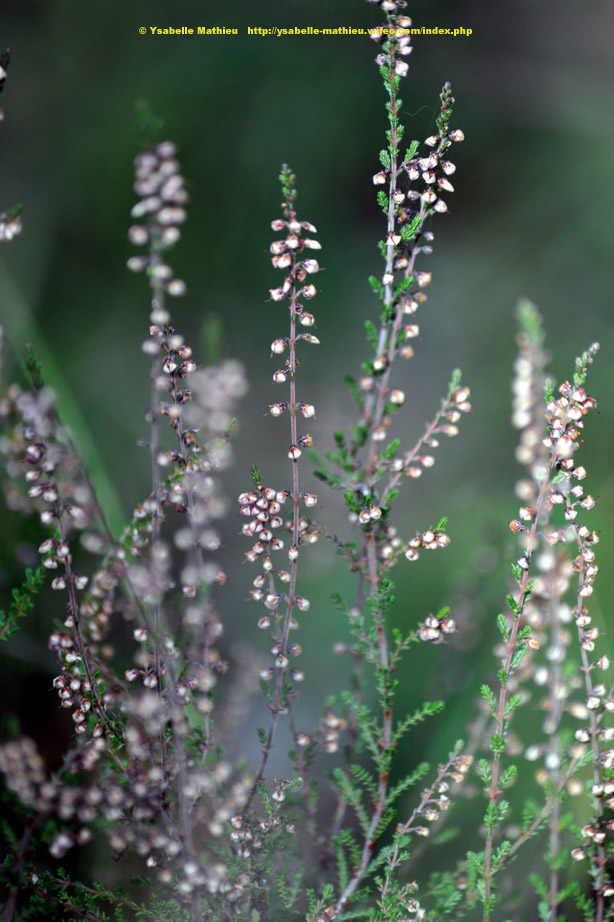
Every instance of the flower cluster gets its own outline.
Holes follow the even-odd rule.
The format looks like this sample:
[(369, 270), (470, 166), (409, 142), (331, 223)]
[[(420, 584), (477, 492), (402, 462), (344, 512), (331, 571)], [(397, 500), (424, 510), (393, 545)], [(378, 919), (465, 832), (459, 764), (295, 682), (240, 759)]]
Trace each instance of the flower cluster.
[(135, 177), (134, 190), (140, 200), (133, 206), (131, 216), (139, 222), (131, 227), (128, 235), (131, 243), (137, 247), (148, 246), (149, 254), (131, 257), (128, 262), (128, 268), (136, 273), (148, 269), (155, 291), (159, 294), (164, 292), (174, 297), (183, 295), (186, 290), (185, 282), (174, 275), (171, 267), (163, 257), (164, 251), (178, 242), (181, 236), (181, 227), (187, 219), (185, 205), (189, 199), (176, 155), (176, 147), (172, 142), (166, 141), (158, 144), (152, 149), (138, 155), (135, 160)]
[[(463, 141), (463, 131), (448, 128), (454, 101), (449, 83), (445, 85), (441, 94), (441, 109), (437, 122), (439, 133), (428, 137), (424, 144), (431, 150), (422, 157), (416, 155), (418, 144), (414, 142), (403, 160), (398, 163), (397, 150), (402, 131), (396, 117), (396, 90), (399, 77), (404, 76), (407, 65), (396, 56), (408, 54), (408, 37), (391, 35), (386, 41), (384, 51), (375, 60), (387, 75), (385, 81), (391, 95), (392, 119), (391, 152), (382, 151), (382, 168), (373, 177), (373, 184), (388, 187), (378, 193), (378, 200), (388, 219), (387, 237), (382, 247), (386, 268), (380, 284), (373, 283), (389, 311), (391, 324), (378, 339), (372, 364), (372, 374), (361, 379), (360, 388), (370, 396), (364, 404), (371, 412), (375, 403), (376, 417), (372, 437), (375, 442), (385, 440), (391, 412), (405, 401), (404, 392), (388, 388), (388, 372), (395, 357), (410, 358), (414, 355), (411, 341), (420, 335), (419, 324), (404, 322), (405, 318), (414, 314), (427, 297), (424, 289), (432, 282), (432, 273), (415, 269), (416, 258), (420, 254), (429, 255), (432, 251), (433, 234), (423, 226), (431, 215), (449, 211), (445, 201), (438, 196), (441, 191), (451, 193), (454, 189), (448, 178), (457, 168), (446, 156), (446, 152), (453, 142)], [(386, 35), (377, 32), (374, 37), (381, 41)], [(412, 187), (417, 181), (421, 184), (422, 190)], [(397, 273), (401, 273), (402, 281), (398, 280)], [(409, 186), (402, 189), (402, 181)], [(453, 428), (446, 434), (454, 434)]]
[[(0, 214), (0, 242), (8, 242), (21, 233), (22, 227), (21, 220), (19, 215), (21, 207), (17, 206), (4, 213)], [(7, 71), (10, 60), (10, 49), (6, 49), (0, 56), (0, 94), (3, 91), (7, 76)], [(4, 117), (4, 112), (0, 108), (0, 122)]]
[(456, 626), (455, 620), (449, 617), (450, 612), (449, 608), (444, 608), (439, 611), (437, 615), (429, 614), (419, 629), (419, 636), (421, 640), (434, 643), (441, 643), (447, 635), (455, 632)]
[(2, 214), (0, 217), (0, 242), (6, 242), (10, 241), (20, 234), (22, 230), (22, 225), (20, 216), (17, 214)]

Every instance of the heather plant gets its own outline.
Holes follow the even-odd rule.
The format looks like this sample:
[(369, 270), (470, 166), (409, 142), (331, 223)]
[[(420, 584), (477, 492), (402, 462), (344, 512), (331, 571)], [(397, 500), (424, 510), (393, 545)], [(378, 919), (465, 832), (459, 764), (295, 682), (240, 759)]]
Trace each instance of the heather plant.
[[(10, 643), (35, 605), (45, 605), (45, 584), (62, 599), (63, 616), (50, 623), (48, 647), (58, 661), (50, 692), (72, 725), (71, 741), (57, 769), (49, 771), (35, 741), (7, 719), (1, 748), (4, 920), (75, 918), (274, 922), (281, 919), (402, 921), (519, 918), (604, 920), (614, 918), (612, 867), (614, 816), (613, 690), (602, 681), (610, 662), (590, 612), (598, 534), (582, 521), (596, 501), (582, 486), (587, 472), (576, 461), (586, 415), (597, 406), (584, 387), (598, 344), (578, 357), (573, 378), (557, 388), (547, 375), (540, 315), (530, 302), (521, 303), (512, 420), (519, 433), (518, 517), (508, 525), (519, 544), (504, 611), (494, 617), (500, 635), (491, 672), (476, 691), (476, 720), (437, 765), (402, 763), (403, 741), (445, 707), (442, 701), (401, 702), (404, 679), (424, 645), (459, 656), (454, 636), (461, 631), (444, 598), (436, 613), (409, 610), (415, 627), (398, 626), (393, 570), (414, 568), (429, 550), (443, 560), (450, 539), (440, 513), (410, 532), (397, 498), (433, 466), (441, 438), (456, 436), (471, 395), (454, 369), (447, 392), (414, 445), (403, 444), (406, 395), (395, 382), (397, 364), (412, 357), (431, 274), (425, 267), (434, 239), (432, 227), (448, 213), (454, 147), (464, 136), (455, 123), (451, 84), (443, 84), (433, 135), (404, 147), (401, 88), (412, 49), (404, 0), (376, 0), (385, 20), (373, 35), (389, 126), (372, 181), (382, 214), (381, 267), (369, 280), (377, 310), (366, 324), (368, 356), (358, 371), (335, 383), (348, 387), (356, 408), (354, 425), (338, 427), (328, 451), (317, 436), (317, 411), (299, 370), (317, 355), (316, 317), (311, 311), (320, 272), (318, 231), (297, 209), (297, 180), (289, 166), (281, 166), (281, 211), (272, 222), (271, 261), (278, 278), (268, 297), (276, 398), (267, 411), (285, 430), (278, 443), (288, 468), (284, 483), (275, 482), (256, 458), (236, 504), (226, 494), (225, 473), (233, 460), (233, 433), (247, 389), (244, 366), (226, 357), (205, 365), (177, 330), (170, 303), (187, 294), (169, 259), (188, 217), (189, 196), (173, 142), (152, 142), (136, 158), (128, 269), (144, 275), (143, 314), (150, 312), (143, 354), (150, 361), (146, 448), (150, 455), (150, 484), (121, 533), (115, 535), (32, 347), (26, 350), (27, 383), (3, 384), (0, 411), (6, 506), (35, 534), (40, 565), (27, 571), (0, 623), (0, 639)], [(352, 596), (331, 587), (332, 608), (343, 616), (344, 630), (330, 655), (350, 662), (350, 686), (324, 701), (301, 663), (301, 620), (322, 617), (311, 609), (308, 569), (302, 566), (317, 541), (348, 569)], [(225, 659), (225, 559), (245, 556), (246, 603), (249, 655)], [(249, 762), (237, 717), (259, 684), (263, 699), (258, 758)], [(315, 698), (320, 716), (314, 726), (303, 726), (298, 693)], [(512, 859), (530, 854), (532, 899)], [(7, 243), (20, 226), (15, 215), (2, 217), (0, 238)], [(223, 522), (241, 522), (238, 541), (224, 547)], [(340, 535), (332, 512), (337, 496), (345, 504), (345, 532)], [(282, 728), (293, 742), (286, 757), (278, 755)], [(462, 824), (462, 859), (449, 847)], [(304, 487), (313, 466), (322, 491)], [(148, 374), (136, 359), (129, 373)], [(9, 53), (0, 62), (1, 89)]]

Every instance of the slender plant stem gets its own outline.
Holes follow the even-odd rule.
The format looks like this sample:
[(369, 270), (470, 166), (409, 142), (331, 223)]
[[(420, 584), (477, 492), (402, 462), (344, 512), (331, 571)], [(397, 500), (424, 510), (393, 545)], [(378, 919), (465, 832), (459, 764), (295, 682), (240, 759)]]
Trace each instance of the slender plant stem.
[[(296, 351), (297, 336), (296, 323), (298, 312), (298, 303), (295, 279), (297, 257), (293, 251), (290, 272), (291, 283), (290, 296), (290, 335), (288, 343), (289, 355), (288, 365), (290, 381), (290, 396), (289, 405), (291, 445), (298, 446), (297, 413), (299, 409), (296, 393), (296, 372), (297, 368)], [(273, 700), (269, 706), (272, 714), (265, 746), (248, 803), (252, 800), (259, 782), (263, 779), (270, 754), (272, 750), (279, 713), (282, 705), (282, 694), (287, 674), (287, 666), (278, 667)], [(290, 562), (290, 578), (280, 638), (278, 644), (281, 657), (287, 658), (288, 639), (296, 597), (296, 591), (298, 567), (298, 556), (294, 556)], [(292, 458), (292, 545), (298, 549), (300, 542), (299, 521), (300, 517), (299, 502), (300, 504), (298, 458)], [(288, 219), (292, 221), (296, 220), (296, 214), (292, 207), (293, 195), (288, 193), (286, 201)], [(274, 612), (277, 619), (277, 605)], [(279, 638), (279, 630), (275, 631)]]
[[(510, 674), (512, 659), (516, 646), (518, 632), (526, 600), (531, 560), (537, 533), (538, 522), (550, 483), (550, 479), (556, 458), (552, 457), (548, 469), (541, 483), (530, 531), (527, 538), (526, 561), (527, 565), (523, 572), (517, 599), (518, 611), (515, 615), (507, 638), (505, 659), (502, 669), (507, 680)], [(496, 824), (492, 822), (489, 826), (486, 834), (484, 860), (484, 922), (489, 922), (491, 913), (489, 907), (492, 889), (494, 828)], [(499, 780), (501, 751), (498, 747), (493, 756), (492, 771), (488, 794), (489, 806), (495, 810), (498, 797), (503, 793), (499, 789)], [(501, 683), (495, 717), (495, 734), (500, 742), (503, 738), (507, 700), (507, 681)]]
[(24, 832), (21, 839), (17, 853), (15, 855), (15, 867), (14, 871), (16, 879), (15, 885), (11, 887), (7, 901), (5, 905), (3, 916), (3, 922), (12, 922), (17, 904), (17, 899), (25, 860), (29, 847), (35, 823), (34, 817), (27, 817)]

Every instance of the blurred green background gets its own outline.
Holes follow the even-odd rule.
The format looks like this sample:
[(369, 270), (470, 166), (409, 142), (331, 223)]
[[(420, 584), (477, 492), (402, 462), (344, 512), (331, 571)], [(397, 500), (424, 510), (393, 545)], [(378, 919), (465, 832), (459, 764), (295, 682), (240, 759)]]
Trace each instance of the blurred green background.
[[(145, 98), (165, 123), (162, 136), (175, 140), (191, 196), (189, 223), (171, 261), (188, 286), (188, 296), (173, 303), (175, 325), (202, 356), (204, 322), (215, 315), (223, 324), (225, 352), (246, 364), (252, 389), (239, 413), (235, 468), (226, 481), (230, 496), (249, 485), (249, 465), (258, 464), (266, 482), (284, 487), (288, 478), (284, 423), (262, 415), (279, 393), (271, 382), (270, 340), (286, 331), (285, 310), (265, 301), (278, 277), (269, 262), (270, 220), (279, 215), (278, 165), (289, 162), (299, 178), (299, 216), (316, 224), (323, 247), (319, 296), (313, 304), (321, 345), (303, 356), (299, 396), (316, 404), (319, 420), (311, 430), (318, 448), (327, 448), (352, 409), (342, 382), (366, 357), (362, 324), (378, 309), (365, 279), (382, 269), (376, 245), (384, 230), (372, 183), (385, 130), (384, 94), (373, 59), (377, 46), (366, 37), (247, 36), (247, 26), (377, 26), (382, 20), (377, 8), (360, 0), (200, 3), (184, 0), (93, 4), (2, 1), (0, 44), (13, 52), (2, 103), (0, 197), (3, 208), (23, 202), (24, 234), (0, 252), (0, 319), (7, 333), (5, 365), (17, 367), (23, 341), (32, 340), (117, 527), (148, 490), (149, 458), (135, 443), (146, 435), (148, 361), (139, 348), (147, 332), (148, 292), (143, 278), (126, 272), (133, 157), (136, 152), (135, 101)], [(516, 552), (506, 523), (517, 514), (515, 434), (510, 425), (510, 385), (515, 348), (515, 306), (520, 296), (529, 296), (543, 312), (553, 375), (560, 381), (572, 374), (574, 356), (597, 339), (603, 347), (587, 386), (600, 405), (588, 422), (584, 452), (588, 488), (601, 499), (589, 522), (602, 531), (594, 614), (612, 624), (614, 582), (611, 516), (614, 506), (612, 367), (613, 118), (612, 112), (614, 6), (608, 2), (517, 0), (506, 4), (443, 0), (408, 5), (415, 25), (472, 28), (471, 37), (417, 37), (404, 87), (406, 140), (433, 133), (439, 88), (450, 79), (457, 100), (454, 126), (464, 129), (466, 142), (454, 148), (456, 194), (448, 197), (451, 214), (434, 222), (435, 251), (420, 267), (434, 272), (428, 301), (417, 317), (422, 331), (414, 359), (398, 369), (394, 380), (409, 396), (394, 425), (408, 446), (437, 409), (453, 367), (460, 367), (472, 392), (473, 413), (462, 422), (460, 437), (441, 446), (434, 469), (409, 487), (396, 519), (404, 536), (448, 516), (452, 546), (411, 568), (399, 567), (396, 622), (409, 626), (443, 604), (451, 604), (463, 630), (454, 647), (416, 654), (405, 692), (456, 697), (448, 713), (415, 744), (436, 760), (462, 731), (479, 682), (491, 668), (492, 622), (507, 589), (507, 559)], [(327, 650), (346, 633), (328, 598), (333, 587), (352, 598), (351, 581), (321, 543), (302, 567), (303, 580), (312, 579), (312, 612), (305, 621), (305, 667), (320, 698), (336, 689), (340, 664), (330, 665)], [(266, 652), (255, 626), (256, 610), (244, 602), (253, 574), (239, 565), (245, 544), (233, 519), (227, 529), (228, 610), (236, 612), (227, 633)], [(2, 539), (1, 588), (7, 591), (16, 576), (24, 542), (11, 519)], [(141, 36), (139, 26), (236, 26), (238, 37)], [(337, 497), (323, 517), (348, 534)]]

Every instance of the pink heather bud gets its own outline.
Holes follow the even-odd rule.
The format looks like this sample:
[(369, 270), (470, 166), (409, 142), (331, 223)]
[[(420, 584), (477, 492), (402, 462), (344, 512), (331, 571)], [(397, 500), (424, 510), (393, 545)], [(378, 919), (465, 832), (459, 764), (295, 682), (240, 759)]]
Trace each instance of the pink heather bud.
[(304, 297), (309, 300), (316, 296), (317, 290), (314, 284), (310, 284), (302, 288), (300, 293)]
[(464, 140), (464, 134), (462, 130), (459, 129), (451, 131), (448, 135), (449, 139), (456, 142), (460, 142)]
[(271, 343), (271, 349), (272, 353), (280, 354), (284, 352), (286, 348), (287, 344), (287, 339), (277, 339)]
[(302, 453), (300, 449), (295, 445), (291, 445), (288, 451), (288, 458), (294, 461), (298, 460)]
[(62, 590), (66, 588), (66, 582), (65, 578), (60, 576), (54, 579), (51, 584), (51, 588), (54, 590)]
[(397, 76), (404, 77), (408, 74), (408, 64), (403, 61), (398, 61), (395, 66), (395, 72)]
[(423, 203), (428, 204), (432, 204), (437, 198), (435, 193), (432, 189), (428, 189), (421, 197)]
[(439, 178), (437, 181), (439, 187), (445, 191), (452, 193), (455, 191), (453, 185), (447, 179), (443, 178)]
[(452, 162), (446, 161), (442, 161), (441, 166), (443, 170), (446, 175), (452, 175), (456, 170), (456, 166)]
[(437, 144), (439, 140), (439, 136), (437, 135), (433, 135), (424, 140), (425, 145), (430, 146), (428, 147), (433, 147)]
[(441, 199), (438, 199), (434, 205), (434, 210), (439, 213), (446, 213), (448, 210), (447, 204)]
[(283, 383), (287, 380), (287, 376), (286, 372), (282, 370), (278, 370), (273, 374), (273, 379), (275, 383)]
[(168, 293), (171, 297), (179, 297), (183, 296), (186, 292), (187, 288), (185, 283), (183, 280), (175, 278), (168, 282), (166, 289)]
[(292, 259), (291, 255), (288, 253), (283, 253), (281, 256), (272, 256), (272, 263), (274, 267), (280, 269), (284, 269), (291, 265)]
[(282, 254), (285, 250), (286, 246), (284, 241), (273, 241), (270, 246), (270, 252), (274, 254), (274, 255), (278, 255)]
[(276, 219), (271, 222), (271, 227), (273, 231), (277, 232), (283, 230), (287, 225), (287, 221), (280, 219)]
[(135, 225), (129, 228), (128, 235), (129, 240), (133, 245), (138, 246), (146, 244), (149, 239), (149, 231), (145, 226)]
[(384, 171), (380, 171), (374, 175), (372, 180), (375, 185), (385, 184), (386, 180), (386, 175)]
[(318, 261), (315, 259), (307, 259), (302, 262), (302, 265), (306, 272), (310, 274), (318, 273), (320, 267)]
[(161, 242), (163, 246), (169, 247), (174, 245), (181, 239), (181, 230), (177, 227), (171, 226), (164, 229), (161, 234)]
[(311, 249), (321, 249), (321, 245), (318, 241), (307, 238), (301, 240), (301, 246)]

